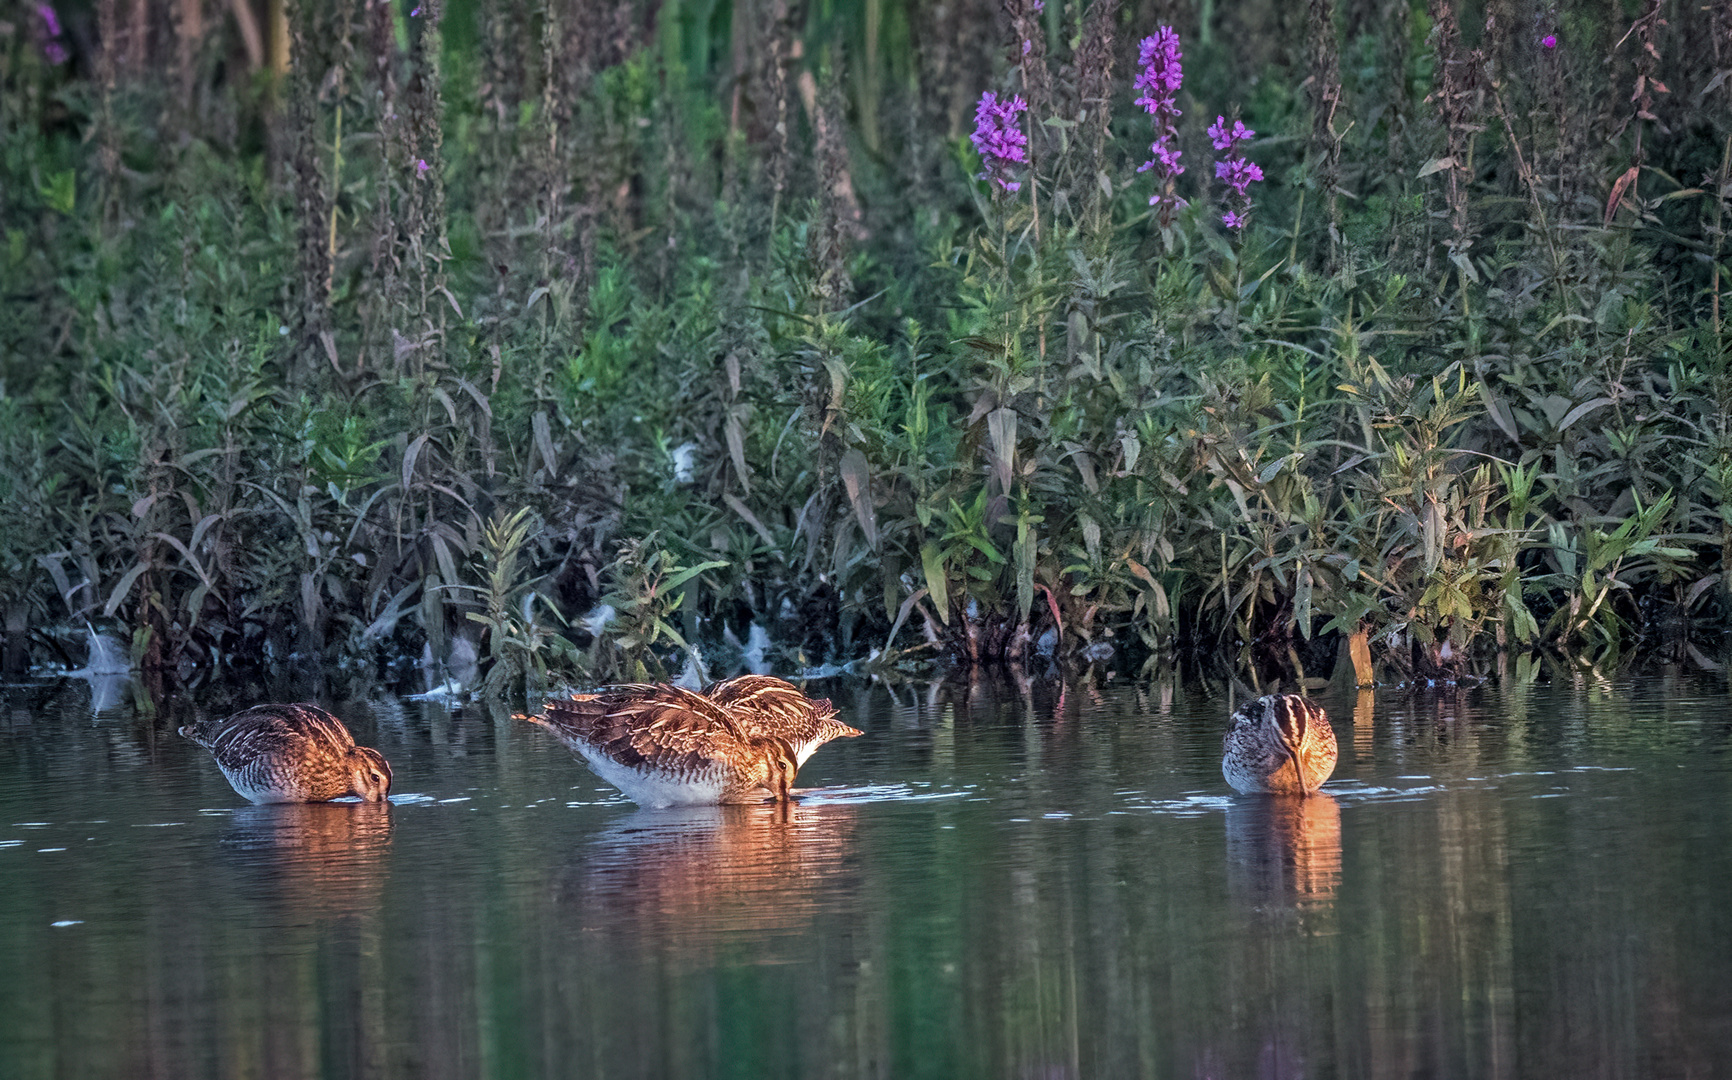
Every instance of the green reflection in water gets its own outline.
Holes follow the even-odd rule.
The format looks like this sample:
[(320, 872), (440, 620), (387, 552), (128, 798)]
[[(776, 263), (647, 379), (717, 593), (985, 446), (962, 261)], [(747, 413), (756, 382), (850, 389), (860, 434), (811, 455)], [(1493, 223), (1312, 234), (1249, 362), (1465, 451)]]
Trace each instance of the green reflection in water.
[(798, 805), (650, 812), (621, 803), (562, 749), (490, 714), (364, 701), (334, 705), (391, 758), (405, 800), (394, 806), (245, 807), (192, 745), (162, 735), (184, 717), (91, 716), (81, 687), (12, 693), (0, 722), (0, 1075), (57, 1076), (1152, 1077), (1710, 1075), (1732, 1048), (1732, 937), (1721, 931), (1728, 872), (1728, 699), (1719, 684), (1657, 681), (1408, 697), (1331, 701), (1343, 757), (1325, 798), (1230, 798), (1217, 769), (1226, 702), (1162, 687), (901, 690), (828, 688), (868, 737), (825, 748), (800, 777), (813, 791)]

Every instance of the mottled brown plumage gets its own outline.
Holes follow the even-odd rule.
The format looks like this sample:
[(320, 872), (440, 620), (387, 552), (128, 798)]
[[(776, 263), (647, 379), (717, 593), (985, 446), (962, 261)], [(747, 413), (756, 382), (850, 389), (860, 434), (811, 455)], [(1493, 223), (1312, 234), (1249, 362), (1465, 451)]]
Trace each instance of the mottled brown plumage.
[(323, 802), (350, 794), (372, 801), (386, 799), (392, 778), (388, 762), (374, 749), (357, 746), (351, 734), (339, 719), (314, 704), (262, 704), (219, 720), (204, 720), (180, 727), (179, 733), (210, 751), (235, 792), (255, 803)]
[(1331, 775), (1337, 760), (1336, 740), (1324, 710), (1300, 695), (1266, 695), (1233, 712), (1223, 743), (1223, 776), (1236, 791), (1305, 794), (1316, 791)]
[(829, 701), (812, 701), (784, 681), (751, 675), (698, 692), (670, 685), (627, 684), (548, 703), (541, 715), (524, 717), (549, 729), (588, 762), (596, 773), (642, 805), (656, 806), (757, 801), (767, 795), (786, 801), (799, 767), (820, 744), (840, 734), (859, 735), (859, 731), (833, 720)]
[(713, 684), (703, 694), (725, 711), (748, 737), (774, 736), (788, 741), (801, 766), (823, 744), (835, 738), (860, 736), (862, 732), (835, 718), (835, 708), (828, 699), (811, 699), (786, 680), (764, 675), (746, 675)]

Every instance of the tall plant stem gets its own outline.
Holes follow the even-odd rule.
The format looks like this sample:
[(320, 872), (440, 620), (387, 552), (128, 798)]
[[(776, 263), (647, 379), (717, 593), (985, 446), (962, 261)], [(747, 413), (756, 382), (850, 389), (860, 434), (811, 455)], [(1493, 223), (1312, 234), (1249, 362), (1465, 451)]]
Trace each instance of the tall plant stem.
[[(334, 117), (333, 146), (330, 189), (332, 193), (328, 217), (328, 253), (333, 275), (338, 249), (338, 196), (341, 191), (344, 104), (340, 99), (336, 105)], [(332, 286), (328, 280), (327, 290)]]
[(1721, 261), (1724, 234), (1723, 223), (1727, 186), (1732, 177), (1732, 135), (1728, 135), (1724, 146), (1722, 163), (1719, 169), (1712, 230), (1713, 238), (1711, 297), (1711, 323), (1717, 346), (1723, 351), (1720, 300), (1722, 270)]

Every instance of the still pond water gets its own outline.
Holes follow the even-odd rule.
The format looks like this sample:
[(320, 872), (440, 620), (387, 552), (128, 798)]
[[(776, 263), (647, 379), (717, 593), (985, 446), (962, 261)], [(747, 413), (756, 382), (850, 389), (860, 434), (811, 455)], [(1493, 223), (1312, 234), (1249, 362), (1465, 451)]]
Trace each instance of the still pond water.
[(1217, 768), (1227, 702), (1197, 689), (1142, 685), (818, 685), (867, 736), (828, 745), (801, 772), (799, 805), (647, 812), (621, 800), (544, 732), (487, 706), (323, 698), (395, 766), (392, 806), (247, 807), (202, 751), (172, 734), (175, 724), (250, 702), (196, 693), (147, 719), (127, 703), (95, 713), (84, 682), (8, 688), (0, 699), (0, 1077), (574, 1077), (937, 1078), (1703, 1077), (1732, 1075), (1732, 706), (1723, 680), (1649, 679), (1629, 683), (1487, 688), (1446, 696), (1326, 696), (1343, 751), (1325, 795), (1301, 801), (1230, 795)]

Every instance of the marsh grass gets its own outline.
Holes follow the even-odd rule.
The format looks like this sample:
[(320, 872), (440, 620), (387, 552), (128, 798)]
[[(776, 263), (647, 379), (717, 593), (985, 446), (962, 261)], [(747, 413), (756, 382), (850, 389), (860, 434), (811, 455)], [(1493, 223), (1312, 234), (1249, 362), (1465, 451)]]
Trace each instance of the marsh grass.
[[(110, 3), (74, 36), (85, 50), (56, 65), (19, 22), (0, 31), (4, 244), (0, 246), (0, 565), (7, 669), (47, 660), (84, 619), (121, 631), (142, 667), (180, 677), (270, 659), (448, 657), (476, 634), (490, 692), (553, 681), (663, 677), (767, 628), (786, 668), (872, 657), (884, 667), (930, 660), (1227, 664), (1267, 681), (1327, 677), (1344, 640), (1365, 644), (1380, 678), (1456, 678), (1489, 671), (1507, 651), (1603, 665), (1649, 656), (1719, 668), (1732, 601), (1732, 364), (1724, 334), (1732, 46), (1724, 13), (1683, 6), (1310, 4), (1299, 18), (1257, 3), (1186, 25), (1179, 212), (1151, 215), (1141, 161), (1148, 128), (1128, 89), (1149, 6), (1129, 3), (801, 5), (742, 0), (721, 20), (700, 5), (422, 4), (325, 0), (293, 6), (286, 77), (241, 24), (174, 21), (174, 34), (134, 36)], [(984, 90), (1027, 96), (1030, 162), (1015, 193), (981, 184), (965, 123)], [(1254, 224), (1229, 234), (1203, 127), (1236, 109), (1257, 132)]]

